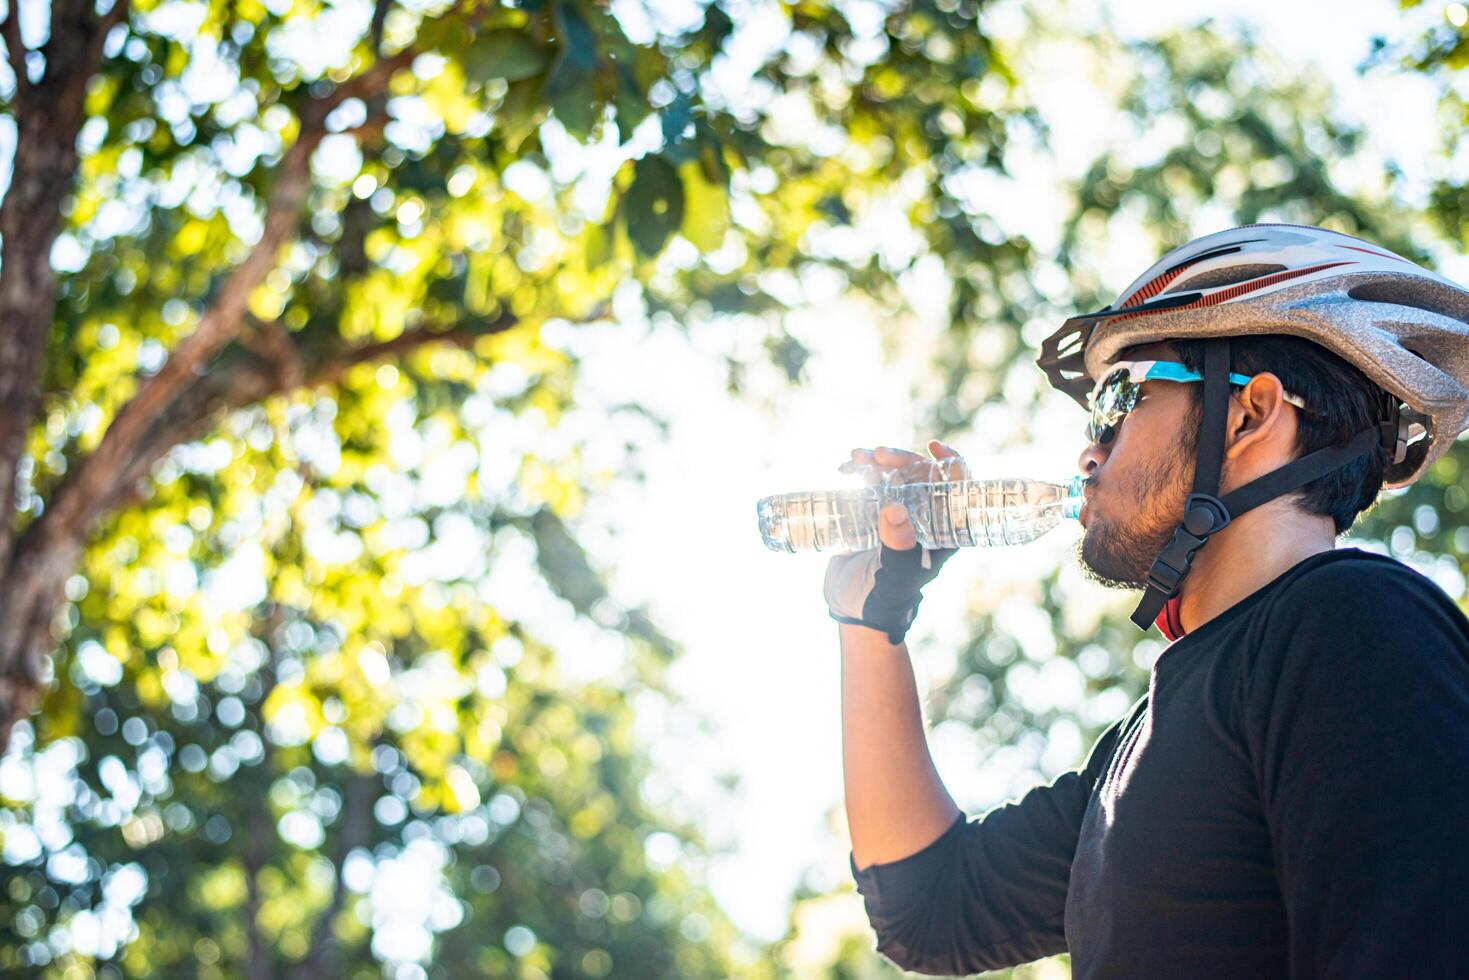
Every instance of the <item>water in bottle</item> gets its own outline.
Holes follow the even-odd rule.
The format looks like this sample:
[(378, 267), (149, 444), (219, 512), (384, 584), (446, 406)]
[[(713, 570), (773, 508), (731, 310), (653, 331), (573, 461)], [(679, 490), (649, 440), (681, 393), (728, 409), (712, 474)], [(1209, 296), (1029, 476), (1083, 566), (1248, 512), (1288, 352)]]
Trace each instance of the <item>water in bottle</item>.
[(919, 544), (928, 549), (1019, 544), (1031, 541), (1060, 524), (1063, 519), (1077, 517), (1082, 506), (1085, 478), (1077, 475), (1064, 484), (1024, 478), (970, 479), (906, 482), (885, 476), (880, 483), (852, 489), (788, 493), (765, 497), (756, 503), (760, 530), (766, 546), (776, 552), (816, 551), (838, 553), (866, 550), (879, 546), (878, 513), (887, 500), (897, 499), (906, 507)]

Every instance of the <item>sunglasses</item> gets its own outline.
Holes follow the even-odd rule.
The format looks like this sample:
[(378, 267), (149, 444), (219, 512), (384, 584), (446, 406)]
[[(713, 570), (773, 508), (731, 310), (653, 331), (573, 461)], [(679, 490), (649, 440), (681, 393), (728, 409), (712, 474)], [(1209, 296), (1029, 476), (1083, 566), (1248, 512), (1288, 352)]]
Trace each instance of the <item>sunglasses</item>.
[[(1148, 380), (1166, 380), (1180, 382), (1203, 381), (1203, 375), (1178, 362), (1154, 360), (1117, 361), (1095, 386), (1090, 397), (1090, 417), (1086, 433), (1089, 441), (1105, 445), (1112, 441), (1122, 421), (1136, 406), (1142, 395), (1141, 384)], [(1239, 386), (1245, 386), (1254, 377), (1230, 372), (1229, 384)], [(1310, 411), (1300, 396), (1287, 392), (1283, 396), (1286, 401), (1305, 411)]]

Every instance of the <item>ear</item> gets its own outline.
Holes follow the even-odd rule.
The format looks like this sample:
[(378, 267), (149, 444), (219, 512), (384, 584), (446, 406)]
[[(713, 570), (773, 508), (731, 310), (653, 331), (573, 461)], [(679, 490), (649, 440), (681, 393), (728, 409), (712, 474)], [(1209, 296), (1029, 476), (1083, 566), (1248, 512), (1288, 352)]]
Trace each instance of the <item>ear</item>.
[(1264, 451), (1289, 457), (1292, 452), (1296, 431), (1296, 420), (1284, 397), (1285, 389), (1277, 376), (1267, 371), (1254, 376), (1248, 385), (1237, 391), (1232, 390), (1229, 403), (1225, 458), (1233, 460), (1254, 452)]

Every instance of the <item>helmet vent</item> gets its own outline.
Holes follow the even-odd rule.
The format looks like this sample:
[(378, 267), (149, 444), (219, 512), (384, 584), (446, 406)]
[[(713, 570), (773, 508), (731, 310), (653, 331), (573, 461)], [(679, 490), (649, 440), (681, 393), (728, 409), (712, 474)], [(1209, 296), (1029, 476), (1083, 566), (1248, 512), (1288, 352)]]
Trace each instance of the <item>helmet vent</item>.
[(1205, 271), (1182, 280), (1163, 291), (1167, 293), (1191, 290), (1210, 289), (1243, 282), (1285, 270), (1286, 266), (1278, 264), (1257, 263), (1251, 264), (1236, 265)]
[(1405, 306), (1469, 323), (1469, 310), (1460, 297), (1458, 303), (1452, 304), (1433, 301), (1440, 298), (1437, 291), (1423, 289), (1421, 280), (1397, 280), (1360, 283), (1350, 288), (1346, 295), (1355, 300)]

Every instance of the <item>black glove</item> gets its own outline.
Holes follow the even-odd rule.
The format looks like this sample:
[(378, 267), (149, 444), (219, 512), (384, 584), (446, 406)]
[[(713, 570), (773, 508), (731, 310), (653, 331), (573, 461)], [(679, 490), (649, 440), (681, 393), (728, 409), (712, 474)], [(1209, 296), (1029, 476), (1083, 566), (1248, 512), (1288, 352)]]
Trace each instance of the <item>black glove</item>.
[(885, 632), (893, 645), (901, 644), (908, 629), (914, 621), (922, 598), (921, 589), (937, 575), (942, 565), (957, 549), (931, 549), (916, 545), (902, 552), (881, 544), (878, 548), (833, 556), (828, 565), (824, 589), (831, 617), (839, 622), (873, 628)]

